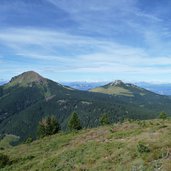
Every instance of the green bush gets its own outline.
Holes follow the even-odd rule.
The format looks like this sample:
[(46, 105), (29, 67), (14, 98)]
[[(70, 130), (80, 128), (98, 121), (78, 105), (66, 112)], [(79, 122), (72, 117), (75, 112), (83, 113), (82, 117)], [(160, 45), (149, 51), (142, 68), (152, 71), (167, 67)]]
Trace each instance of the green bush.
[(105, 125), (109, 124), (109, 118), (107, 114), (103, 114), (103, 116), (102, 114), (99, 120), (100, 124), (101, 125)]
[(137, 124), (142, 127), (146, 127), (146, 121), (142, 121), (138, 120)]
[(68, 127), (71, 131), (74, 130), (80, 130), (82, 128), (81, 125), (80, 120), (76, 112), (73, 112), (71, 115), (71, 116), (68, 122)]
[(39, 137), (43, 137), (55, 134), (59, 132), (60, 128), (60, 126), (55, 116), (49, 116), (45, 118), (44, 118), (39, 122), (38, 129), (38, 133)]
[(146, 153), (150, 152), (150, 151), (149, 147), (140, 142), (139, 142), (137, 146), (137, 149), (139, 153)]
[(2, 168), (9, 164), (10, 164), (10, 160), (8, 156), (1, 153), (0, 154), (0, 168)]
[(167, 114), (165, 112), (161, 112), (159, 116), (159, 118), (163, 120), (167, 119)]

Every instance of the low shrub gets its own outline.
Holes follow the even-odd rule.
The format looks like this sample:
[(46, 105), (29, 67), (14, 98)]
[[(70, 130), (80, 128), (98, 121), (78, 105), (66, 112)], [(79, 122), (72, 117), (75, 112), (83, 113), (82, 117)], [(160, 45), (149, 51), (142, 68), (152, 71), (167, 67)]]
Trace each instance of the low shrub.
[(0, 168), (2, 168), (9, 164), (10, 164), (10, 160), (8, 156), (1, 153), (0, 154)]
[(150, 151), (149, 147), (140, 142), (139, 142), (137, 146), (137, 149), (139, 153), (146, 153), (150, 152)]

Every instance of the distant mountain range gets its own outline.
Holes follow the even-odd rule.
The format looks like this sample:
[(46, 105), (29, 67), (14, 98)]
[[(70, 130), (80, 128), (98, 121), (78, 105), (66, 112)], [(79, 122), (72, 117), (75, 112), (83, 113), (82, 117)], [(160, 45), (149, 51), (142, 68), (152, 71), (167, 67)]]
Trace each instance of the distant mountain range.
[(123, 83), (122, 81), (115, 81), (100, 87), (86, 91), (77, 90), (68, 86), (65, 86), (43, 77), (33, 71), (28, 71), (11, 79), (11, 81), (4, 85), (0, 86), (0, 134), (13, 134), (21, 137), (21, 141), (29, 136), (36, 137), (36, 131), (38, 123), (41, 118), (52, 114), (57, 117), (62, 129), (66, 131), (68, 119), (73, 111), (77, 112), (80, 118), (83, 127), (94, 127), (99, 125), (99, 117), (104, 113), (108, 114), (111, 123), (121, 121), (125, 118), (140, 119), (145, 119), (156, 118), (160, 112), (164, 110), (169, 114), (171, 114), (171, 100), (169, 97), (156, 94), (132, 84)]
[(81, 82), (61, 82), (61, 84), (68, 86), (69, 86), (75, 89), (82, 90), (86, 91), (93, 88), (107, 84), (109, 82), (88, 82), (85, 81)]
[[(158, 84), (156, 83), (140, 82), (135, 82), (137, 83), (133, 83), (138, 86), (146, 89), (153, 92), (163, 95), (169, 95), (170, 97), (171, 93), (171, 83), (162, 83)], [(62, 84), (69, 86), (73, 88), (81, 90), (86, 90), (84, 91), (91, 89), (107, 84), (109, 82), (62, 82)]]
[(7, 83), (7, 81), (0, 81), (0, 85), (4, 85), (3, 84)]
[(134, 84), (136, 84), (136, 85), (146, 89), (157, 93), (163, 95), (167, 95), (171, 96), (171, 83), (159, 83), (157, 84), (153, 83), (139, 82)]
[[(162, 95), (166, 95), (171, 96), (171, 83), (156, 83), (140, 82), (135, 82), (134, 84), (140, 87), (144, 88), (148, 90), (156, 93)], [(100, 86), (104, 85), (108, 83), (107, 81), (99, 82), (88, 82), (85, 81), (81, 82), (61, 82), (61, 84), (71, 87), (75, 89), (86, 91)], [(0, 85), (2, 85), (8, 82), (9, 81), (0, 81)]]

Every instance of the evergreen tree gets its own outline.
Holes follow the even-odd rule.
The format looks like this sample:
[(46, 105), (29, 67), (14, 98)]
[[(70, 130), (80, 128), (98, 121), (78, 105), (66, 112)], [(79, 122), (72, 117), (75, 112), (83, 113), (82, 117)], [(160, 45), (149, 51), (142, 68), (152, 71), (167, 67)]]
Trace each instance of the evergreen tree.
[(55, 116), (52, 116), (51, 119), (50, 126), (49, 124), (50, 133), (54, 134), (58, 132), (59, 132), (60, 128), (60, 126)]
[(73, 112), (71, 115), (71, 116), (68, 122), (68, 126), (70, 130), (80, 130), (82, 128), (81, 125), (80, 120), (76, 112)]
[(159, 118), (164, 120), (167, 119), (167, 114), (165, 112), (161, 112), (159, 116)]
[(41, 137), (45, 137), (46, 135), (46, 120), (44, 117), (40, 122), (39, 120), (38, 129), (38, 136)]
[(107, 114), (104, 114), (100, 117), (99, 122), (100, 120), (100, 125), (105, 125), (109, 124), (109, 118)]
[(59, 132), (60, 128), (60, 126), (55, 116), (49, 116), (45, 118), (44, 118), (39, 122), (38, 129), (38, 133), (40, 137), (44, 137), (46, 136), (55, 134)]

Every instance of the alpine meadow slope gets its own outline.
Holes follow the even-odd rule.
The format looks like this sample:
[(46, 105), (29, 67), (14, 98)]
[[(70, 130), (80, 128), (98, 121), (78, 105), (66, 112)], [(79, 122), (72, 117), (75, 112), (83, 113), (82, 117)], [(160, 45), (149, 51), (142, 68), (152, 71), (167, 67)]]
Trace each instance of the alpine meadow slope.
[(65, 171), (75, 170), (98, 171), (105, 171), (109, 170), (120, 171), (130, 171), (134, 170), (139, 171), (145, 170), (146, 171), (152, 171), (156, 170), (169, 171), (171, 170), (171, 164), (170, 160), (171, 156), (171, 120), (165, 120), (164, 122), (161, 120), (149, 120), (147, 121), (134, 121), (115, 124), (107, 126), (103, 126), (96, 128), (88, 129), (77, 132), (65, 133), (61, 133), (43, 138), (30, 143), (18, 145), (19, 146), (4, 149), (1, 152), (9, 157), (10, 163), (3, 167), (1, 171), (17, 171), (15, 170), (24, 171), (38, 171), (36, 170), (54, 171), (58, 170)]

